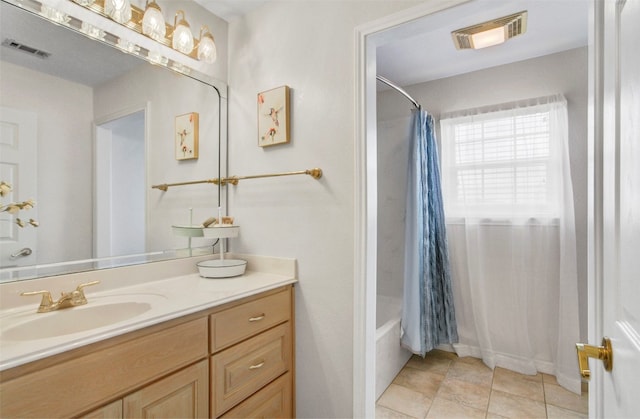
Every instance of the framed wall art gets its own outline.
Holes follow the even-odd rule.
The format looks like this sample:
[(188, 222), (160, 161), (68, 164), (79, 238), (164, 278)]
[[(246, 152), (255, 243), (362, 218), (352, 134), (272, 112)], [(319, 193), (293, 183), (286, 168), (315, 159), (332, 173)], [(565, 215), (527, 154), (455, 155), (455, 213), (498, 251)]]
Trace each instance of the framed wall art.
[(289, 95), (289, 86), (282, 86), (264, 92), (258, 93), (257, 97), (258, 111), (258, 145), (262, 147), (288, 143), (290, 140), (290, 118)]
[(197, 113), (193, 112), (175, 117), (175, 156), (177, 160), (181, 160), (198, 159), (199, 114)]

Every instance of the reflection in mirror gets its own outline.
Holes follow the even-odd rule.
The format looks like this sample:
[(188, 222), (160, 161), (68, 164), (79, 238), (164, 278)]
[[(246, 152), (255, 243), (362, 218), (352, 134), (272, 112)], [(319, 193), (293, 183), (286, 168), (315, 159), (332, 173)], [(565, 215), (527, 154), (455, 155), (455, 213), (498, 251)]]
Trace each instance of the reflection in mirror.
[[(216, 185), (199, 185), (174, 189), (169, 194), (150, 187), (155, 183), (221, 177), (222, 134), (226, 101), (214, 86), (151, 64), (2, 1), (0, 5), (0, 34), (3, 45), (0, 49), (0, 180), (13, 184), (12, 192), (2, 198), (2, 204), (32, 198), (36, 208), (16, 214), (0, 213), (0, 281), (17, 280), (212, 252), (213, 240), (175, 236), (171, 225), (197, 225), (217, 213), (221, 195)], [(176, 116), (198, 113), (199, 155), (197, 159), (178, 160), (176, 152)], [(16, 217), (37, 219), (39, 227), (15, 225)], [(28, 247), (30, 254), (15, 256)]]

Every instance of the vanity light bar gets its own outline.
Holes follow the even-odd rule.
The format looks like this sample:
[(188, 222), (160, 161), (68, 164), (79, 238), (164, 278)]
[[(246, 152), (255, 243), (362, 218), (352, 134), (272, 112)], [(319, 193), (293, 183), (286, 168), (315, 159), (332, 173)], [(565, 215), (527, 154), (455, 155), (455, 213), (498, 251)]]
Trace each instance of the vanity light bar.
[[(142, 22), (144, 15), (144, 11), (132, 4), (131, 7), (131, 19), (127, 22), (121, 24), (139, 33), (142, 33)], [(105, 17), (110, 17), (105, 13), (104, 8), (105, 0), (96, 0), (93, 4), (85, 7)], [(170, 47), (171, 47), (171, 41), (165, 37), (164, 39), (153, 39), (158, 42)], [(167, 29), (166, 34), (173, 32), (173, 26), (165, 22), (165, 25)]]
[[(186, 53), (174, 47), (171, 37), (172, 35), (180, 25), (180, 21), (175, 27), (165, 21), (165, 29), (166, 36), (162, 37), (153, 37), (152, 39), (157, 42), (169, 47), (186, 55), (194, 59), (199, 60), (197, 48), (198, 43), (202, 40), (202, 28), (201, 31), (201, 39), (199, 40), (193, 36), (194, 46), (191, 52)], [(141, 34), (143, 34), (142, 24), (145, 12), (145, 11), (130, 3), (131, 13), (131, 17), (128, 21), (121, 24)], [(108, 14), (105, 11), (105, 0), (95, 0), (92, 4), (83, 6), (105, 17), (109, 18)], [(213, 37), (210, 32), (205, 35), (210, 37), (213, 43)], [(177, 11), (182, 13), (183, 22), (187, 22), (184, 19), (184, 11)]]
[[(170, 59), (157, 52), (152, 52), (140, 46), (106, 31), (92, 31), (90, 25), (84, 24), (83, 26), (83, 21), (73, 16), (70, 16), (56, 10), (36, 0), (8, 0), (11, 4), (38, 15), (43, 18), (56, 24), (68, 27), (88, 37), (114, 47), (118, 48), (124, 52), (137, 56), (153, 64), (163, 66), (180, 73), (188, 75), (193, 71), (188, 67)], [(104, 0), (97, 0), (95, 4), (104, 4)], [(134, 10), (131, 15), (135, 17), (137, 12)]]
[(166, 184), (152, 185), (152, 188), (167, 191), (169, 187), (206, 183), (210, 183), (218, 185), (225, 186), (228, 184), (237, 185), (240, 179), (241, 180), (274, 177), (297, 175), (309, 175), (315, 179), (319, 179), (322, 177), (323, 173), (322, 169), (318, 168), (315, 168), (306, 170), (290, 172), (285, 172), (259, 175), (239, 176), (234, 176), (220, 179), (218, 178), (203, 180)]

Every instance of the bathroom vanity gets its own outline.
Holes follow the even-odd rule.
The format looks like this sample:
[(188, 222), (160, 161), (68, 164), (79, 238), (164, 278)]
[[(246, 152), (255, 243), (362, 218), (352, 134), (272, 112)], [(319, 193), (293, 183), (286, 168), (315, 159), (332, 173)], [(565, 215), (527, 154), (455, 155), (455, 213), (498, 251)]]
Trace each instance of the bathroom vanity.
[[(0, 417), (91, 417), (95, 418), (144, 417), (292, 417), (294, 413), (294, 306), (295, 260), (287, 263), (293, 268), (289, 274), (249, 271), (241, 277), (209, 281), (193, 273), (92, 294), (87, 290), (88, 305), (64, 310), (85, 310), (90, 319), (90, 308), (107, 306), (115, 299), (150, 294), (164, 297), (152, 300), (150, 310), (129, 319), (87, 330), (70, 333), (35, 340), (28, 332), (22, 335), (17, 331), (32, 326), (24, 318), (37, 322), (60, 313), (25, 313), (24, 306), (2, 310), (0, 316), (2, 331), (0, 354), (3, 369), (0, 373)], [(267, 266), (257, 258), (254, 265)], [(30, 308), (36, 312), (37, 299)]]

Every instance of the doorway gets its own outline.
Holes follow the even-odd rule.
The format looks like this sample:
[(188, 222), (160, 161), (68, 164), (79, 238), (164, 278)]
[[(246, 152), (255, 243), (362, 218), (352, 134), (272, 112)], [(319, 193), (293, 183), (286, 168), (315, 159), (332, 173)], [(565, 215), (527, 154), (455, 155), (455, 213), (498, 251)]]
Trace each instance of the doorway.
[(438, 12), (438, 19), (429, 20), (436, 26), (458, 19), (465, 14), (459, 6), (463, 4), (477, 6), (482, 2), (446, 1), (437, 1), (411, 9), (366, 25), (356, 29), (358, 59), (356, 71), (357, 93), (356, 188), (356, 208), (360, 211), (357, 216), (356, 239), (361, 245), (356, 252), (356, 261), (354, 331), (354, 415), (370, 417), (374, 415), (373, 408), (375, 401), (375, 334), (377, 263), (378, 240), (376, 231), (379, 215), (376, 207), (378, 191), (376, 181), (378, 170), (376, 158), (378, 146), (375, 126), (377, 113), (376, 92), (377, 53), (379, 48), (398, 39), (415, 36), (422, 30), (420, 20)]

